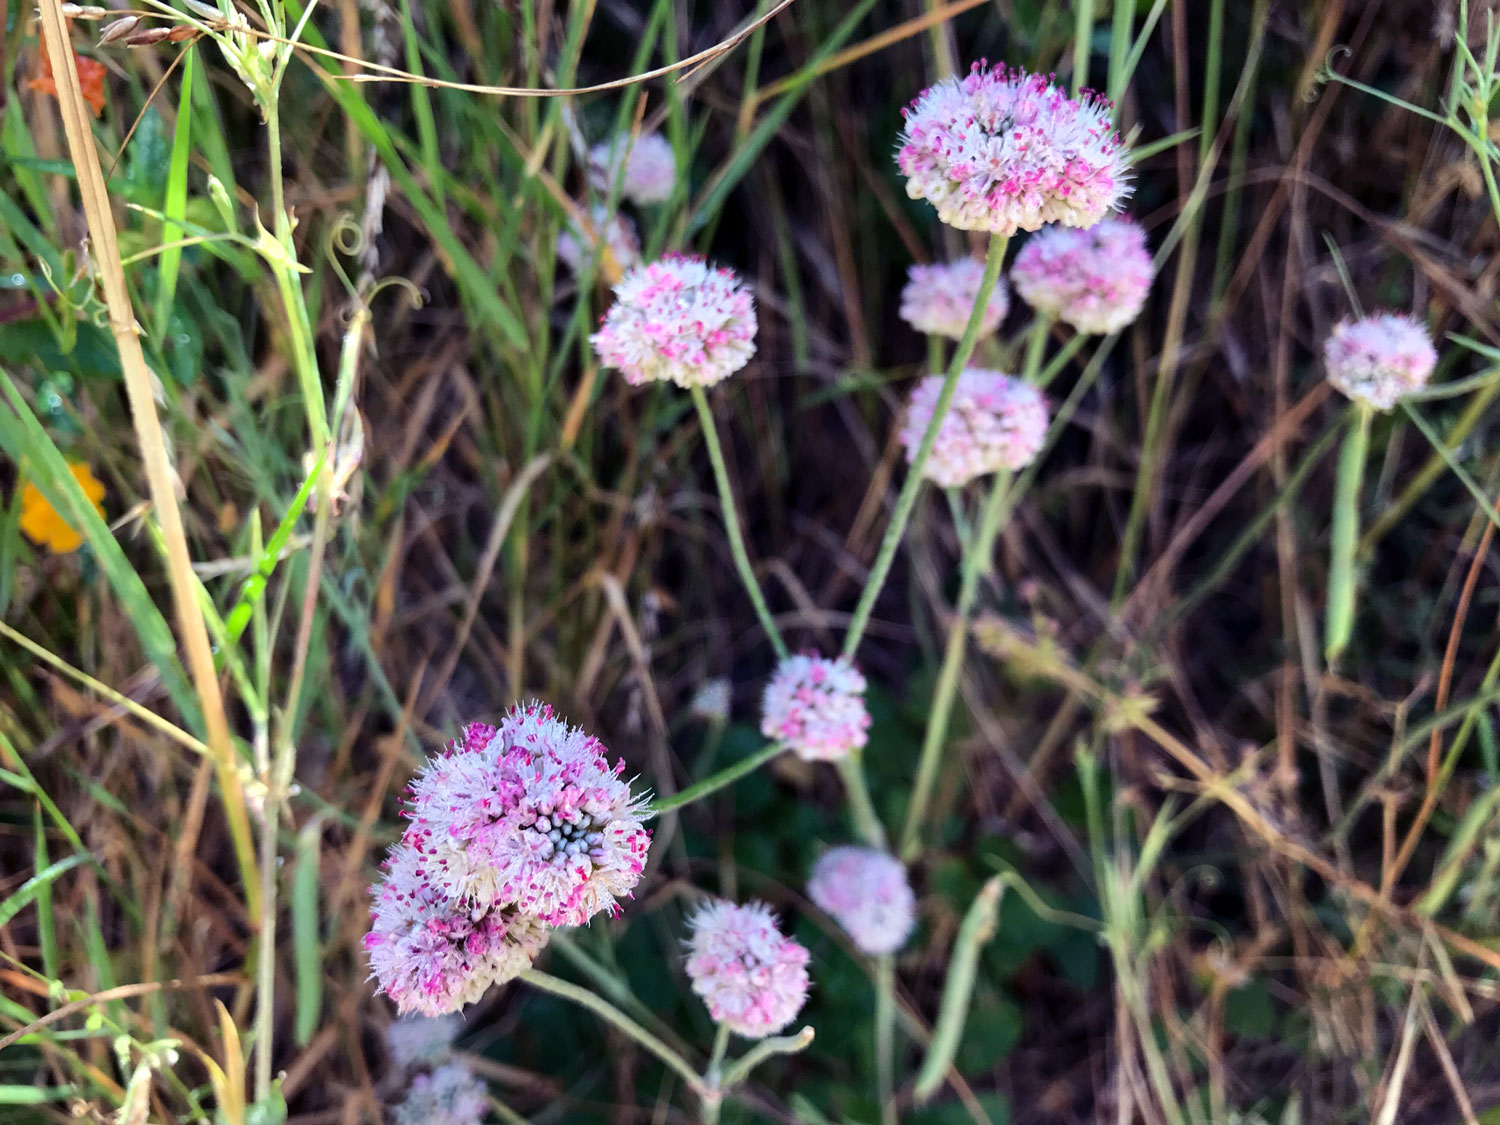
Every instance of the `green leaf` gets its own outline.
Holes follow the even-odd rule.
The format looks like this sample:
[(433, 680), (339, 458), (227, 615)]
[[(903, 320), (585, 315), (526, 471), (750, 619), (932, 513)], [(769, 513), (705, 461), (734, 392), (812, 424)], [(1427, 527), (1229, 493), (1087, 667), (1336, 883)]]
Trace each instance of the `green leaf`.
[(1275, 1014), (1273, 1002), (1266, 986), (1262, 981), (1253, 980), (1243, 987), (1227, 993), (1224, 1004), (1224, 1023), (1226, 1030), (1240, 1037), (1264, 1039), (1271, 1036), (1275, 1029)]
[[(188, 164), (189, 160), (192, 116), (191, 100), (197, 55), (196, 51), (187, 51), (184, 60), (176, 128), (172, 143), (163, 210), (170, 219), (182, 219), (186, 213)], [(176, 222), (163, 223), (161, 234), (162, 245), (166, 246), (159, 258), (154, 320), (158, 340), (164, 340), (171, 326), (174, 300), (182, 256), (182, 248), (169, 245), (183, 237), (183, 230)]]
[(92, 861), (92, 856), (84, 853), (70, 856), (56, 862), (31, 877), (13, 894), (0, 903), (0, 926), (5, 926), (23, 909), (40, 896), (58, 877), (77, 866)]
[(1021, 1035), (1024, 1025), (1022, 1010), (1012, 1001), (1002, 996), (992, 994), (987, 998), (977, 998), (969, 1014), (963, 1037), (956, 1058), (957, 1068), (963, 1074), (983, 1074), (994, 1069), (1015, 1046)]
[(299, 832), (291, 899), (291, 914), (296, 976), (296, 1039), (299, 1045), (306, 1045), (317, 1027), (320, 1014), (323, 978), (319, 931), (319, 870), (322, 817), (315, 817)]
[(171, 158), (171, 147), (167, 139), (165, 124), (160, 112), (150, 107), (143, 113), (127, 150), (125, 174), (120, 182), (122, 194), (132, 201), (154, 207), (158, 206), (166, 188)]

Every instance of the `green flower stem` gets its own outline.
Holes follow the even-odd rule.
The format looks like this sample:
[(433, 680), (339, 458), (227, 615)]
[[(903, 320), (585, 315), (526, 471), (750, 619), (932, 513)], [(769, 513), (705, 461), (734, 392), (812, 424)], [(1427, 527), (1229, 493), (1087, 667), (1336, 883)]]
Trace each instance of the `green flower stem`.
[(711, 1057), (704, 1075), (705, 1093), (703, 1097), (702, 1118), (704, 1125), (716, 1125), (719, 1119), (724, 1089), (722, 1085), (722, 1069), (731, 1033), (727, 1024), (721, 1023), (717, 1025)]
[(1355, 560), (1359, 529), (1360, 494), (1374, 410), (1366, 404), (1356, 404), (1340, 454), (1333, 505), (1331, 543), (1324, 651), (1327, 664), (1331, 668), (1336, 665), (1350, 639), (1356, 598)]
[(958, 377), (967, 364), (975, 348), (983, 318), (1001, 270), (1009, 240), (1007, 236), (991, 235), (985, 271), (967, 326), (947, 369), (943, 387), (897, 500), (892, 519), (882, 540), (864, 591), (854, 613), (843, 647), (843, 654), (852, 659), (867, 628), (874, 604), (888, 575), (923, 482), (923, 473), (939, 429), (951, 403)]
[(942, 337), (936, 334), (928, 334), (927, 339), (927, 374), (934, 374), (946, 371), (943, 356), (944, 349)]
[(796, 1035), (763, 1039), (737, 1060), (730, 1064), (725, 1071), (722, 1086), (723, 1090), (730, 1090), (746, 1079), (756, 1066), (767, 1059), (776, 1055), (795, 1053), (804, 1049), (814, 1040), (814, 1028), (805, 1025)]
[(910, 862), (920, 849), (919, 834), (936, 779), (963, 662), (970, 616), (977, 598), (980, 576), (992, 556), (995, 540), (1001, 527), (1011, 474), (1007, 472), (996, 476), (985, 504), (979, 528), (962, 560), (960, 593), (925, 733), (912, 794), (901, 839), (900, 854), (903, 861)]
[(920, 1105), (936, 1092), (958, 1049), (971, 1000), (979, 953), (996, 929), (1000, 901), (1004, 888), (1000, 879), (996, 876), (986, 882), (966, 914), (959, 931), (945, 984), (938, 1018), (928, 1050), (913, 1088), (914, 1098)]
[(571, 1002), (592, 1012), (642, 1046), (680, 1076), (696, 1094), (702, 1097), (706, 1089), (703, 1080), (683, 1057), (664, 1042), (598, 995), (574, 984), (534, 969), (526, 969), (518, 978), (535, 988)]
[(837, 762), (837, 766), (846, 791), (853, 821), (859, 835), (869, 847), (884, 851), (887, 847), (887, 840), (884, 828), (875, 810), (864, 776), (860, 755), (856, 753)]
[(778, 658), (786, 659), (788, 651), (765, 601), (746, 550), (713, 415), (702, 387), (695, 385), (690, 390), (701, 424), (717, 484), (725, 526), (734, 560), (761, 624)]
[(779, 742), (773, 743), (677, 793), (654, 801), (646, 809), (646, 816), (659, 816), (686, 806), (727, 786), (777, 757), (786, 748)]
[(883, 954), (876, 960), (876, 992), (875, 1035), (877, 1074), (877, 1089), (882, 1125), (897, 1125), (898, 1119), (894, 1097), (895, 968), (893, 954)]

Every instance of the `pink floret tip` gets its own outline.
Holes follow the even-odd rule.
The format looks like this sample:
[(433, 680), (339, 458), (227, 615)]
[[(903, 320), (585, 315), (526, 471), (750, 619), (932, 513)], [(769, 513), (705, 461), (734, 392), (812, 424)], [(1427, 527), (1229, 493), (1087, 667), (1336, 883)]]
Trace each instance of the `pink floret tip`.
[(870, 719), (863, 697), (866, 686), (865, 678), (846, 657), (827, 659), (808, 653), (790, 655), (779, 663), (764, 691), (761, 732), (767, 738), (783, 743), (804, 760), (842, 760), (866, 746)]
[(632, 385), (664, 380), (683, 387), (712, 386), (744, 367), (755, 352), (756, 319), (752, 294), (732, 270), (709, 266), (703, 259), (684, 255), (672, 255), (629, 270), (614, 288), (615, 300), (591, 340), (602, 365), (619, 369)]
[[(914, 265), (909, 268), (908, 281), (902, 291), (899, 315), (920, 333), (962, 339), (977, 298), (985, 271), (984, 264), (970, 258), (962, 258), (951, 262), (926, 265)], [(1009, 309), (1009, 298), (1003, 278), (998, 280), (984, 309), (979, 331), (981, 336), (989, 336), (996, 331)]]
[(816, 863), (807, 888), (808, 896), (814, 904), (834, 918), (862, 952), (871, 955), (889, 954), (898, 951), (911, 934), (915, 921), (915, 898), (903, 864), (885, 852), (861, 847), (844, 846), (830, 849)]
[(1130, 218), (1107, 218), (1087, 230), (1051, 226), (1026, 241), (1010, 273), (1016, 292), (1036, 311), (1061, 319), (1081, 333), (1102, 335), (1121, 330), (1140, 315), (1155, 275), (1143, 228)]
[(1382, 411), (1391, 410), (1401, 398), (1424, 387), (1433, 373), (1438, 356), (1428, 332), (1416, 319), (1402, 314), (1379, 313), (1356, 320), (1338, 322), (1325, 342), (1324, 356), (1327, 378), (1334, 387), (1351, 399)]
[(746, 1038), (763, 1038), (782, 1030), (795, 1018), (805, 1002), (809, 985), (807, 949), (780, 933), (770, 908), (759, 901), (740, 906), (721, 899), (705, 903), (691, 918), (686, 967), (694, 991), (703, 999), (713, 1019)]
[(931, 201), (942, 221), (959, 229), (988, 231), (1004, 237), (1055, 222), (1074, 227), (1090, 227), (1119, 206), (1130, 191), (1128, 155), (1110, 120), (1111, 104), (1089, 92), (1074, 101), (1047, 77), (1002, 67), (990, 68), (981, 61), (965, 76), (948, 78), (928, 88), (908, 107), (897, 160), (911, 198)]
[(676, 158), (671, 144), (657, 132), (639, 136), (632, 142), (628, 135), (621, 135), (613, 140), (595, 145), (589, 152), (589, 178), (595, 189), (607, 195), (620, 172), (620, 163), (623, 158), (624, 168), (621, 191), (624, 198), (640, 206), (662, 202), (670, 197), (677, 180)]
[[(1023, 468), (1036, 457), (1045, 439), (1048, 423), (1046, 402), (1038, 390), (1026, 383), (996, 371), (970, 367), (959, 375), (950, 405), (939, 426), (923, 475), (940, 487), (959, 487), (982, 475)], [(911, 395), (901, 436), (909, 464), (914, 461), (941, 394), (945, 377), (933, 374), (918, 382)]]

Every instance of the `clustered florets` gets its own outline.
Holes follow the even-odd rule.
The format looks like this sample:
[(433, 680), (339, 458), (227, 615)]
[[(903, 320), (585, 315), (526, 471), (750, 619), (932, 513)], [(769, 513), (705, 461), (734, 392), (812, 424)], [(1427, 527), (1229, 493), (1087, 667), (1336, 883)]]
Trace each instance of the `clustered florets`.
[(1425, 328), (1412, 317), (1391, 313), (1381, 313), (1337, 323), (1325, 342), (1324, 355), (1327, 377), (1333, 386), (1351, 399), (1383, 411), (1392, 409), (1400, 398), (1425, 386), (1437, 362), (1437, 353)]
[(620, 271), (628, 270), (640, 262), (640, 248), (638, 234), (634, 223), (626, 216), (617, 212), (612, 217), (604, 205), (595, 205), (588, 210), (589, 231), (585, 231), (581, 224), (571, 222), (557, 235), (557, 257), (576, 273), (585, 261), (599, 256), (607, 249)]
[(812, 902), (834, 918), (865, 954), (875, 955), (894, 953), (905, 943), (915, 924), (915, 897), (902, 864), (886, 852), (861, 847), (843, 846), (830, 849), (816, 863), (807, 887), (808, 896)]
[[(899, 315), (920, 333), (959, 339), (963, 336), (980, 289), (985, 271), (984, 264), (970, 258), (962, 258), (951, 262), (927, 265), (912, 265), (908, 272), (908, 281), (902, 291)], [(996, 331), (1009, 309), (1008, 293), (1003, 280), (998, 279), (984, 310), (980, 326), (980, 336), (988, 336)]]
[(386, 1040), (393, 1062), (399, 1067), (431, 1066), (441, 1062), (451, 1053), (452, 1044), (461, 1026), (461, 1019), (455, 1012), (435, 1017), (407, 1016), (394, 1020), (386, 1029)]
[[(1037, 388), (999, 372), (971, 367), (960, 374), (949, 407), (940, 424), (925, 469), (925, 477), (942, 487), (957, 487), (985, 474), (1022, 468), (1035, 458), (1045, 438), (1048, 423), (1046, 403)], [(945, 378), (936, 375), (923, 378), (912, 391), (901, 436), (909, 464), (914, 460), (941, 393)]]
[(608, 194), (620, 172), (620, 161), (624, 160), (622, 195), (638, 205), (658, 203), (669, 198), (675, 185), (677, 172), (675, 155), (671, 144), (657, 132), (637, 137), (633, 143), (627, 134), (596, 145), (590, 150), (589, 161), (590, 178), (596, 190)]
[(1045, 76), (977, 63), (966, 77), (945, 79), (928, 88), (905, 110), (906, 122), (897, 159), (911, 199), (928, 199), (937, 209), (940, 220), (960, 229), (986, 231), (1006, 236), (1054, 222), (1077, 227), (1091, 226), (1118, 206), (1129, 190), (1126, 150), (1111, 123), (1109, 103), (1089, 93), (1074, 101)]
[(863, 748), (867, 741), (870, 719), (863, 697), (867, 681), (847, 657), (829, 659), (810, 654), (794, 654), (780, 661), (764, 692), (761, 731), (765, 737), (783, 743), (804, 760), (839, 760)]
[(1018, 256), (1010, 274), (1017, 293), (1035, 310), (1059, 318), (1084, 334), (1107, 334), (1123, 328), (1140, 316), (1155, 272), (1142, 227), (1130, 218), (1108, 218), (1085, 230), (1049, 226), (1028, 240)]
[(780, 933), (770, 907), (756, 901), (741, 906), (721, 899), (705, 903), (690, 919), (686, 969), (694, 991), (704, 1000), (713, 1019), (746, 1038), (762, 1038), (777, 1032), (791, 1022), (804, 1005), (809, 985), (807, 949)]
[(650, 833), (641, 823), (645, 804), (623, 778), (623, 761), (610, 768), (601, 742), (555, 718), (550, 707), (533, 704), (514, 708), (496, 727), (473, 723), (447, 752), (431, 760), (410, 788), (409, 827), (387, 860), (385, 881), (376, 888), (373, 927), (365, 942), (375, 975), (400, 1010), (436, 1015), (474, 1001), (490, 986), (520, 974), (544, 944), (549, 926), (582, 925), (600, 911), (616, 912), (618, 899), (628, 896), (644, 871)]
[(632, 385), (666, 380), (683, 387), (714, 385), (745, 366), (755, 351), (756, 320), (752, 294), (733, 271), (709, 266), (703, 259), (685, 255), (673, 255), (630, 270), (614, 288), (616, 298), (591, 341), (603, 365), (618, 368)]
[(459, 1062), (448, 1062), (429, 1072), (416, 1075), (412, 1080), (405, 1099), (393, 1108), (392, 1114), (395, 1125), (430, 1125), (440, 1122), (444, 1125), (477, 1125), (485, 1119), (490, 1104), (486, 1085), (467, 1066)]

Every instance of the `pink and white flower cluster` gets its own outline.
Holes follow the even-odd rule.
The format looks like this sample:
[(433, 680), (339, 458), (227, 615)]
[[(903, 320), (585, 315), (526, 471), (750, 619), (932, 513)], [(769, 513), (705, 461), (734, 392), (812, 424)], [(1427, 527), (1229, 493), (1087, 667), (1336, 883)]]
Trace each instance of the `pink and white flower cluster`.
[(780, 662), (764, 692), (761, 731), (765, 737), (783, 743), (804, 760), (840, 760), (866, 746), (870, 719), (863, 697), (867, 681), (847, 657), (829, 659), (806, 653), (791, 655)]
[[(970, 367), (959, 375), (949, 407), (940, 424), (925, 469), (925, 477), (942, 487), (959, 487), (980, 476), (1024, 467), (1036, 457), (1046, 436), (1048, 421), (1046, 402), (1037, 388), (1000, 372)], [(945, 377), (933, 374), (918, 382), (911, 395), (901, 436), (909, 464), (914, 460), (941, 393)]]
[(385, 880), (376, 888), (372, 930), (365, 940), (374, 974), (401, 1011), (437, 1015), (476, 1001), (491, 984), (505, 982), (525, 970), (544, 943), (550, 927), (583, 924), (599, 911), (617, 912), (619, 899), (630, 895), (644, 869), (651, 834), (642, 825), (646, 799), (632, 792), (620, 762), (611, 768), (602, 743), (556, 718), (549, 706), (532, 704), (515, 707), (496, 727), (471, 723), (456, 744), (431, 761), (411, 785), (407, 830), (387, 860)]
[(588, 210), (589, 231), (585, 231), (580, 224), (570, 223), (557, 237), (557, 257), (576, 273), (585, 261), (599, 256), (607, 249), (621, 271), (629, 269), (640, 262), (640, 246), (636, 226), (628, 216), (618, 213), (611, 216), (603, 205), (595, 205)]
[(714, 385), (745, 366), (755, 351), (756, 319), (752, 294), (733, 271), (709, 266), (701, 257), (672, 255), (632, 269), (613, 287), (616, 299), (591, 340), (602, 364), (619, 369), (633, 386), (654, 381), (668, 381), (683, 387)]
[(915, 897), (903, 865), (886, 852), (862, 847), (843, 846), (830, 849), (816, 862), (806, 891), (812, 902), (835, 919), (863, 953), (874, 955), (894, 953), (905, 943), (915, 925)]
[[(956, 340), (962, 338), (978, 296), (985, 271), (984, 264), (971, 258), (962, 258), (951, 262), (927, 265), (915, 264), (908, 269), (908, 281), (902, 291), (899, 315), (921, 334), (947, 336)], [(999, 278), (985, 307), (980, 326), (980, 336), (989, 336), (996, 331), (1009, 309), (1008, 293), (1003, 280)]]
[(1437, 361), (1437, 354), (1427, 330), (1412, 317), (1393, 313), (1380, 313), (1336, 324), (1323, 346), (1327, 378), (1334, 387), (1353, 400), (1383, 411), (1392, 409), (1400, 398), (1427, 385)]
[(1119, 205), (1129, 190), (1127, 153), (1110, 120), (1110, 104), (1090, 93), (1074, 101), (1045, 76), (977, 63), (966, 77), (945, 79), (926, 89), (907, 109), (897, 164), (906, 177), (909, 197), (931, 201), (943, 222), (963, 230), (983, 230), (1006, 236), (1054, 222), (1076, 227), (1090, 227)]
[(622, 193), (625, 198), (638, 205), (658, 203), (669, 198), (676, 183), (677, 173), (675, 154), (670, 143), (657, 132), (637, 137), (633, 143), (627, 134), (596, 145), (589, 151), (589, 177), (596, 190), (607, 194), (611, 190), (624, 162)]
[(723, 900), (713, 900), (700, 907), (690, 920), (686, 967), (694, 991), (703, 999), (713, 1019), (746, 1038), (764, 1038), (786, 1027), (803, 1007), (809, 986), (808, 950), (779, 932), (771, 909), (760, 901), (739, 905)]
[(1154, 269), (1142, 227), (1130, 218), (1108, 218), (1085, 230), (1054, 226), (1046, 228), (1027, 241), (1013, 266), (1011, 277), (1017, 293), (1036, 311), (1059, 318), (1084, 334), (1108, 334), (1127, 326), (1139, 316), (1153, 281)]
[(419, 1074), (413, 1078), (404, 1101), (393, 1108), (392, 1117), (395, 1125), (431, 1125), (440, 1121), (444, 1125), (479, 1125), (488, 1114), (490, 1102), (486, 1085), (462, 1062), (449, 1062), (427, 1073)]

